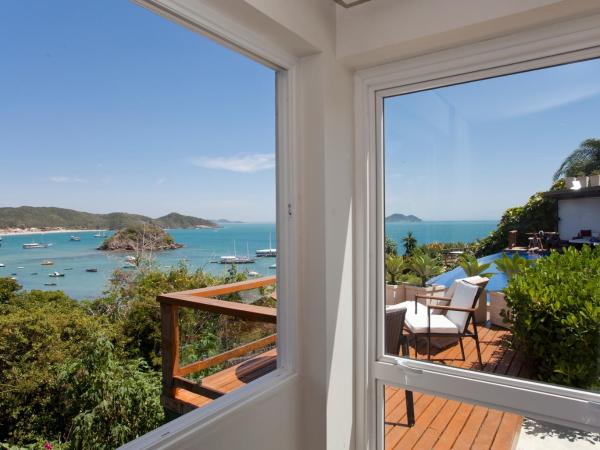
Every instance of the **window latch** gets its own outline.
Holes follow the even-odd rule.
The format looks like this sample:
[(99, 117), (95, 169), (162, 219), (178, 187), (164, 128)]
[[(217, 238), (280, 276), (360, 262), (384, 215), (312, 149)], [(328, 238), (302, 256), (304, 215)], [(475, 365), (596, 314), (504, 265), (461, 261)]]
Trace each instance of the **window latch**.
[(405, 359), (399, 359), (397, 365), (401, 367), (401, 369), (409, 374), (419, 375), (423, 374), (423, 370), (411, 367)]

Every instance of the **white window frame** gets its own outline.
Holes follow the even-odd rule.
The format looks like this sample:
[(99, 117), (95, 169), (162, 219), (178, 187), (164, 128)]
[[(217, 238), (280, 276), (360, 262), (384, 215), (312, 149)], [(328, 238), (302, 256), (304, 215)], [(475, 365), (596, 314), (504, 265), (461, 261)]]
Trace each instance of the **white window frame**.
[(198, 428), (231, 414), (251, 403), (259, 403), (264, 398), (275, 395), (297, 379), (297, 308), (298, 302), (297, 279), (298, 256), (297, 245), (297, 219), (293, 211), (298, 199), (296, 153), (294, 149), (296, 140), (295, 119), (297, 84), (296, 78), (298, 58), (272, 43), (266, 42), (254, 33), (227, 18), (217, 11), (189, 0), (132, 0), (137, 4), (250, 58), (276, 71), (276, 167), (277, 247), (278, 251), (277, 272), (278, 299), (286, 299), (278, 304), (277, 313), (277, 369), (199, 409), (190, 412), (123, 446), (122, 449), (154, 449), (177, 446), (177, 442), (183, 442)]
[(592, 16), (546, 27), (357, 72), (355, 79), (355, 113), (356, 129), (355, 170), (356, 184), (355, 199), (356, 253), (355, 274), (357, 335), (356, 400), (357, 448), (373, 449), (384, 447), (384, 385), (392, 385), (503, 410), (571, 427), (597, 431), (600, 427), (600, 394), (477, 371), (473, 371), (383, 354), (384, 285), (383, 248), (384, 235), (383, 136), (383, 99), (390, 96), (515, 73), (600, 57), (600, 16)]

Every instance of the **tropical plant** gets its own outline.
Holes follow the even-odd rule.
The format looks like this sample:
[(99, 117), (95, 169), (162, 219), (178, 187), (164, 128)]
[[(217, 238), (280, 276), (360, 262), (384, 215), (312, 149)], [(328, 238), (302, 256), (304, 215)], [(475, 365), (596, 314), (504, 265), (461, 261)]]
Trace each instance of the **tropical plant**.
[(569, 247), (563, 253), (553, 252), (548, 256), (540, 259), (517, 276), (511, 278), (505, 290), (507, 304), (512, 310), (510, 318), (514, 343), (530, 360), (538, 378), (544, 381), (588, 389), (598, 389), (600, 385), (600, 326), (600, 249), (593, 250), (586, 246), (580, 251)]
[(0, 278), (0, 304), (8, 302), (12, 298), (16, 292), (22, 288), (17, 282), (11, 278), (5, 277)]
[(402, 240), (405, 251), (405, 255), (408, 256), (412, 256), (415, 251), (417, 248), (417, 241), (412, 232), (410, 230), (405, 237)]
[[(512, 229), (517, 231), (518, 240), (517, 244), (524, 246), (528, 244), (527, 237), (527, 233), (540, 230), (548, 231), (552, 231), (556, 230), (558, 225), (557, 206), (557, 199), (545, 197), (543, 192), (538, 192), (530, 197), (528, 201), (525, 205), (507, 209), (503, 214), (497, 227), (492, 233), (475, 244), (475, 254), (478, 256), (483, 256), (498, 252), (502, 250), (508, 246), (508, 234)], [(553, 185), (552, 189), (560, 189), (564, 184), (564, 179)]]
[(526, 268), (531, 267), (532, 261), (525, 258), (516, 253), (510, 258), (506, 253), (503, 253), (501, 257), (495, 260), (495, 264), (497, 269), (501, 272), (505, 274), (508, 280), (510, 280), (514, 277), (524, 272)]
[(425, 287), (428, 279), (440, 274), (442, 270), (442, 267), (438, 260), (423, 252), (415, 252), (410, 259), (409, 267), (413, 274), (417, 276), (420, 281), (420, 286)]
[(493, 272), (486, 272), (490, 267), (492, 263), (481, 263), (477, 260), (475, 256), (469, 255), (463, 255), (459, 260), (459, 265), (463, 270), (467, 277), (476, 276), (480, 276), (490, 278), (493, 276)]
[(384, 252), (386, 256), (396, 256), (397, 254), (397, 244), (394, 240), (387, 236), (385, 236), (384, 245)]
[(554, 175), (553, 179), (556, 181), (560, 178), (566, 176), (575, 176), (579, 173), (585, 175), (590, 174), (594, 171), (600, 169), (600, 139), (591, 138), (583, 141), (578, 148), (573, 151), (570, 155), (566, 157)]
[(394, 285), (398, 284), (401, 276), (407, 267), (405, 260), (402, 256), (387, 256), (385, 263), (385, 267), (387, 275), (387, 280), (389, 284)]

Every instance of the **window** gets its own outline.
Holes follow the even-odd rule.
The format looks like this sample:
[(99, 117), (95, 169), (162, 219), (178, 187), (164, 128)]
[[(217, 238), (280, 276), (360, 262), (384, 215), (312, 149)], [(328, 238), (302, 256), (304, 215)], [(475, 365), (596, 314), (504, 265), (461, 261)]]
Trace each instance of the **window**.
[[(589, 174), (593, 172), (587, 162), (573, 158), (564, 167), (560, 164), (574, 150), (581, 148), (577, 155), (594, 155), (597, 133), (585, 110), (599, 109), (598, 60), (584, 60), (597, 55), (591, 51), (518, 64), (518, 57), (499, 67), (494, 54), (505, 44), (489, 42), (489, 53), (474, 64), (469, 47), (395, 65), (397, 77), (392, 69), (364, 71), (359, 107), (370, 114), (364, 133), (359, 133), (359, 145), (365, 145), (364, 186), (368, 186), (366, 217), (361, 225), (369, 236), (362, 273), (368, 278), (361, 292), (378, 302), (364, 304), (371, 333), (364, 335), (371, 362), (364, 367), (365, 380), (372, 390), (364, 397), (366, 412), (370, 406), (377, 411), (376, 419), (364, 418), (364, 427), (380, 448), (402, 448), (399, 440), (390, 440), (390, 426), (409, 426), (408, 421), (389, 424), (385, 403), (393, 395), (395, 405), (406, 405), (402, 416), (407, 419), (412, 402), (417, 426), (401, 433), (413, 439), (440, 439), (430, 427), (434, 417), (438, 428), (443, 421), (439, 410), (426, 408), (423, 399), (443, 405), (457, 399), (464, 408), (455, 410), (473, 419), (471, 402), (491, 409), (479, 415), (510, 413), (526, 418), (530, 430), (546, 420), (567, 427), (573, 435), (590, 432), (600, 424), (598, 410), (597, 324), (585, 305), (598, 301), (596, 284), (571, 287), (583, 320), (568, 331), (557, 325), (542, 332), (529, 324), (552, 309), (572, 325), (569, 308), (547, 307), (535, 319), (531, 302), (547, 301), (549, 280), (543, 281), (542, 293), (533, 294), (541, 272), (562, 279), (559, 289), (567, 289), (567, 279), (582, 280), (597, 272), (594, 231), (588, 232), (597, 210)], [(587, 348), (575, 362), (575, 354), (562, 353), (554, 333), (565, 333), (574, 339), (573, 347)], [(496, 300), (503, 292), (515, 309), (508, 324), (502, 321), (506, 308)], [(586, 211), (581, 218), (590, 224), (571, 225), (575, 198)], [(413, 402), (400, 391), (389, 390), (390, 384), (413, 393)], [(579, 175), (581, 180), (569, 178), (554, 184), (553, 176), (561, 166), (557, 179)], [(435, 62), (454, 59), (452, 63), (433, 70)], [(521, 205), (526, 207), (503, 216), (505, 209)], [(481, 275), (483, 279), (460, 280), (468, 275)], [(573, 338), (578, 333), (591, 336), (591, 340)], [(585, 373), (585, 381), (575, 381), (576, 373)], [(587, 248), (564, 250), (562, 244)], [(369, 259), (371, 244), (378, 259)], [(560, 153), (567, 139), (575, 141)], [(584, 436), (597, 441), (596, 433)], [(581, 228), (572, 237), (572, 227)], [(479, 239), (475, 246), (465, 245)]]
[[(264, 51), (253, 49), (254, 61), (133, 4), (113, 1), (99, 6), (69, 2), (49, 5), (42, 1), (11, 5), (1, 20), (4, 38), (0, 50), (8, 66), (0, 75), (3, 102), (0, 107), (3, 165), (2, 188), (4, 192), (0, 228), (12, 234), (1, 239), (2, 315), (6, 321), (0, 340), (8, 364), (23, 364), (30, 372), (8, 379), (8, 365), (0, 368), (2, 383), (16, 388), (1, 395), (2, 411), (21, 411), (17, 414), (0, 414), (1, 441), (23, 446), (46, 438), (51, 443), (79, 438), (94, 447), (104, 445), (114, 447), (200, 406), (213, 413), (227, 394), (239, 399), (238, 387), (247, 392), (266, 387), (255, 381), (262, 375), (273, 378), (291, 367), (287, 308), (292, 282), (286, 278), (293, 246), (289, 209), (292, 177), (288, 152), (289, 77), (283, 61), (276, 65), (257, 59)], [(118, 392), (139, 408), (119, 411), (131, 421), (126, 432), (116, 435), (101, 423), (107, 416), (85, 416), (99, 401), (88, 388), (96, 378), (107, 382), (102, 393)], [(39, 337), (40, 343), (21, 342), (23, 346), (39, 344), (40, 360), (16, 361), (25, 350), (13, 344), (22, 336)], [(99, 251), (95, 248), (115, 236), (113, 251), (129, 239), (127, 253)], [(31, 416), (32, 398), (49, 407), (40, 414)], [(219, 371), (230, 377), (238, 386), (219, 382)], [(185, 390), (184, 408), (171, 393)], [(90, 374), (86, 381), (77, 377), (81, 370)], [(23, 35), (28, 26), (38, 32)], [(39, 381), (40, 370), (49, 376)]]

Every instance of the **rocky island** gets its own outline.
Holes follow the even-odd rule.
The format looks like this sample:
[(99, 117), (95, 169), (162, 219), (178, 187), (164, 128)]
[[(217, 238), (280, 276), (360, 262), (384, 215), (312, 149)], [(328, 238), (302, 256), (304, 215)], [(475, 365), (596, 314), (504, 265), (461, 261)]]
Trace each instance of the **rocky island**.
[(161, 228), (152, 224), (144, 224), (124, 228), (118, 231), (113, 235), (105, 240), (97, 250), (112, 251), (136, 251), (134, 252), (173, 250), (183, 247), (183, 245), (176, 243), (172, 237), (165, 231)]
[(422, 222), (422, 219), (413, 215), (406, 215), (398, 213), (389, 216), (385, 218), (385, 222), (390, 223), (413, 223)]

